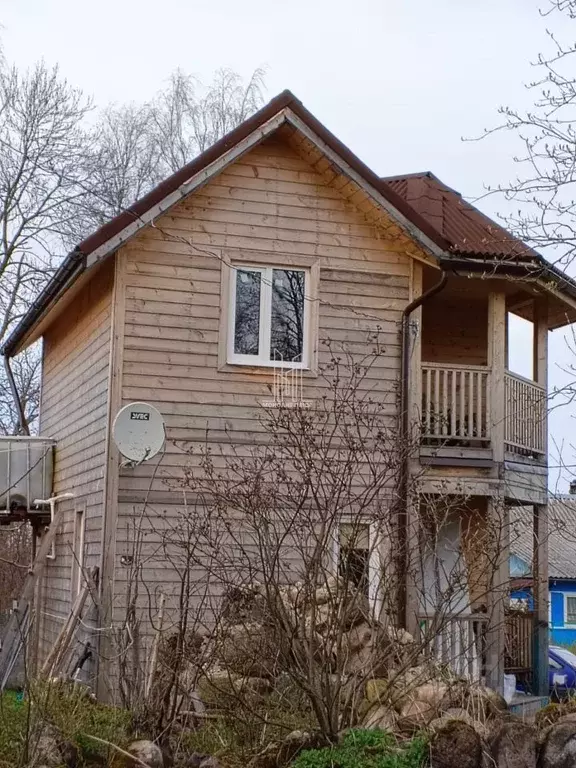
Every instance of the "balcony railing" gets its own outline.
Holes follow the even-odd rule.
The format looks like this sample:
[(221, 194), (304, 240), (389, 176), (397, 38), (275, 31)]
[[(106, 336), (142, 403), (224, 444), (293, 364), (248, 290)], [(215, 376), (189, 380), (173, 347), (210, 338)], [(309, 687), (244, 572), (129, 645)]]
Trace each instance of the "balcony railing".
[(505, 443), (507, 448), (513, 452), (545, 454), (546, 450), (546, 392), (544, 388), (532, 381), (508, 372), (505, 375), (505, 401), (506, 409), (505, 432)]
[(418, 620), (419, 640), (430, 657), (435, 663), (448, 666), (457, 676), (476, 682), (480, 680), (484, 673), (487, 619), (485, 615), (462, 614), (455, 616), (420, 616)]
[(489, 396), (489, 368), (483, 366), (445, 365), (424, 362), (422, 370), (423, 414), (423, 441), (428, 442), (443, 442), (448, 443), (477, 441), (481, 443), (490, 441), (489, 416), (490, 411)]
[[(498, 395), (492, 390), (491, 369), (485, 366), (422, 363), (422, 442), (427, 445), (452, 446), (489, 447), (493, 438), (491, 400)], [(504, 389), (500, 397), (504, 398), (504, 441), (507, 451), (526, 456), (546, 454), (546, 392), (543, 387), (518, 375), (506, 372), (504, 378)]]

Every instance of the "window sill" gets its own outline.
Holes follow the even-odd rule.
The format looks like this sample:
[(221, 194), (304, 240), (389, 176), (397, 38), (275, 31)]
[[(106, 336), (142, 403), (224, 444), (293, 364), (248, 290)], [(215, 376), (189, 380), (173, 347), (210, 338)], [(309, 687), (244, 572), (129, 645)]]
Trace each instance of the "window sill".
[(261, 375), (273, 376), (275, 371), (291, 372), (296, 371), (300, 372), (303, 378), (317, 378), (319, 374), (315, 368), (311, 367), (303, 368), (289, 367), (289, 366), (281, 368), (272, 364), (268, 365), (258, 364), (260, 365), (250, 365), (243, 363), (232, 363), (226, 362), (218, 366), (218, 371), (224, 373), (243, 373), (251, 375)]

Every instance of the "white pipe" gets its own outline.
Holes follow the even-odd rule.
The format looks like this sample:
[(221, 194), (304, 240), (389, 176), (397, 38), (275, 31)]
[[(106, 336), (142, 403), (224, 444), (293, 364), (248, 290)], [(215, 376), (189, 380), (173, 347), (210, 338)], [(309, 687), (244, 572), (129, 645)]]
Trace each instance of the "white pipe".
[[(47, 505), (47, 503), (50, 507), (50, 514), (51, 524), (53, 523), (56, 503), (63, 500), (74, 498), (74, 493), (64, 493), (44, 500), (40, 499), (33, 500), (33, 506)], [(53, 541), (50, 553), (45, 556), (49, 559), (54, 560), (56, 556), (55, 553), (55, 541)]]

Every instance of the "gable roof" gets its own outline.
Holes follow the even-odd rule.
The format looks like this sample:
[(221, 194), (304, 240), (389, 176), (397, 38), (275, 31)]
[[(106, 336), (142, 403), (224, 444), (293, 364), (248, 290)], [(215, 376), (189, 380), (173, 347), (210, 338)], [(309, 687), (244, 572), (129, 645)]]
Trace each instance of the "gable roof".
[[(548, 539), (549, 575), (550, 579), (576, 579), (576, 496), (562, 496), (548, 501), (548, 516), (549, 520)], [(510, 552), (531, 566), (533, 556), (532, 549), (533, 545), (532, 510), (527, 508), (519, 507), (510, 507)]]
[(285, 122), (290, 122), (298, 128), (309, 131), (353, 173), (375, 192), (393, 218), (428, 250), (438, 256), (450, 246), (435, 227), (409, 205), (404, 198), (382, 180), (323, 125), (289, 90), (285, 90), (253, 115), (179, 170), (156, 186), (148, 193), (86, 238), (68, 255), (45, 288), (13, 331), (0, 350), (5, 355), (12, 355), (19, 351), (30, 331), (46, 313), (58, 296), (88, 268), (96, 261), (112, 252), (149, 222), (147, 218), (151, 212), (163, 213), (190, 192), (192, 182), (230, 152), (252, 137), (256, 144)]
[[(491, 272), (518, 269), (513, 273), (538, 279), (544, 276), (552, 280), (556, 288), (569, 295), (576, 308), (576, 283), (470, 205), (462, 201), (460, 196), (429, 173), (382, 179), (369, 168), (304, 107), (290, 91), (285, 90), (251, 117), (81, 242), (67, 257), (0, 349), (7, 357), (15, 354), (40, 333), (48, 313), (70, 289), (88, 279), (88, 272), (149, 223), (203, 183), (214, 173), (274, 132), (284, 123), (289, 123), (313, 140), (352, 180), (363, 185), (376, 202), (413, 238), (446, 267), (473, 270), (475, 265), (470, 262), (470, 256), (492, 257)], [(466, 265), (459, 264), (458, 256), (467, 258)], [(519, 256), (514, 263), (508, 258), (514, 254)]]

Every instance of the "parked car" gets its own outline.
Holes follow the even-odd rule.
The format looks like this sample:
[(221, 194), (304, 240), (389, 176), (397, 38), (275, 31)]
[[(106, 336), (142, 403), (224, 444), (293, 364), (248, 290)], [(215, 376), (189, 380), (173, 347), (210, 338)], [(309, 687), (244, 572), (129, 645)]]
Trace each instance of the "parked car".
[(561, 697), (570, 693), (576, 693), (576, 655), (566, 648), (559, 646), (549, 646), (549, 684), (551, 696)]

